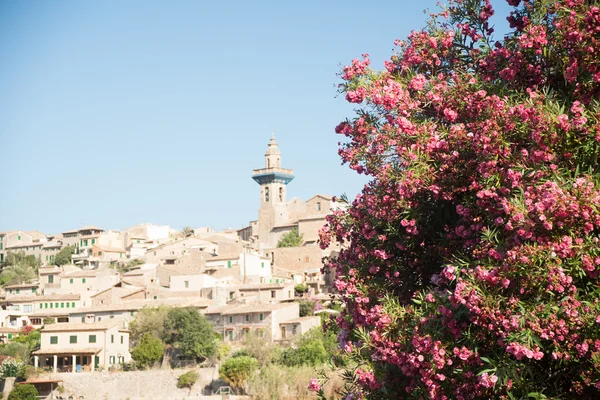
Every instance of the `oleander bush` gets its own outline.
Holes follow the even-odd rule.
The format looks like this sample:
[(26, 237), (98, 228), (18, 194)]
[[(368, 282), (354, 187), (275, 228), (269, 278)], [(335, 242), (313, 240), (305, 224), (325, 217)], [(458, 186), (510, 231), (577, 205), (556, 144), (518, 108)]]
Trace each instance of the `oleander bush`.
[[(345, 210), (334, 212), (321, 232), (321, 246), (327, 247), (332, 239), (345, 244), (338, 257), (328, 260), (325, 269), (335, 269), (335, 285), (345, 305), (335, 324), (340, 325), (339, 344), (355, 367), (346, 371), (346, 399), (471, 399), (520, 399), (531, 398), (576, 399), (600, 397), (600, 173), (600, 10), (596, 0), (507, 0), (514, 9), (508, 17), (512, 32), (496, 42), (489, 20), (494, 12), (489, 0), (455, 0), (405, 41), (397, 41), (398, 50), (381, 71), (371, 68), (368, 54), (343, 69), (340, 89), (348, 101), (357, 105), (356, 116), (337, 125), (336, 132), (347, 138), (338, 151), (344, 163), (371, 180)], [(319, 391), (319, 381), (311, 381), (311, 389)]]

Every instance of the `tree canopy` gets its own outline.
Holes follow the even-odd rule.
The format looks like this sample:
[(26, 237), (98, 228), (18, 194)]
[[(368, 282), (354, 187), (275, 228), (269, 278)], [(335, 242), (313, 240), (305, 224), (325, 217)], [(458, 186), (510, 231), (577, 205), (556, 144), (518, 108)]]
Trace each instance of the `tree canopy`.
[(145, 333), (137, 345), (131, 350), (131, 355), (136, 364), (144, 368), (149, 367), (160, 361), (164, 353), (164, 345), (161, 340), (150, 333)]
[(196, 308), (175, 308), (169, 309), (165, 323), (164, 339), (166, 343), (180, 350), (184, 356), (190, 357), (200, 360), (206, 359), (216, 355), (218, 351), (217, 338), (212, 327), (203, 315), (202, 316)]
[(283, 235), (281, 239), (277, 245), (278, 248), (285, 247), (297, 247), (302, 246), (303, 242), (303, 235), (299, 233), (297, 229), (293, 228), (291, 231)]
[(71, 263), (71, 258), (72, 256), (75, 252), (75, 247), (73, 246), (65, 246), (57, 253), (54, 259), (54, 264), (58, 266), (66, 265)]
[(32, 281), (36, 278), (40, 264), (38, 260), (32, 255), (27, 255), (23, 252), (11, 252), (9, 251), (2, 267), (2, 271), (0, 274), (0, 286), (13, 285)]
[(413, 31), (406, 41), (397, 40), (398, 49), (381, 71), (371, 68), (368, 54), (342, 69), (340, 89), (348, 101), (357, 105), (356, 115), (336, 126), (336, 132), (348, 138), (339, 151), (344, 164), (371, 179), (346, 210), (333, 212), (319, 239), (324, 249), (334, 238), (343, 245), (338, 257), (328, 260), (326, 268), (335, 270), (335, 285), (346, 307), (335, 323), (341, 327), (339, 342), (356, 367), (348, 372), (347, 391), (356, 398), (450, 399), (595, 398), (600, 397), (600, 183), (600, 39), (600, 10), (595, 1), (575, 0), (545, 1), (507, 0), (514, 8), (508, 18), (512, 31), (503, 39), (494, 41), (489, 20), (494, 12), (489, 0), (451, 1), (449, 8), (432, 17), (425, 29)]

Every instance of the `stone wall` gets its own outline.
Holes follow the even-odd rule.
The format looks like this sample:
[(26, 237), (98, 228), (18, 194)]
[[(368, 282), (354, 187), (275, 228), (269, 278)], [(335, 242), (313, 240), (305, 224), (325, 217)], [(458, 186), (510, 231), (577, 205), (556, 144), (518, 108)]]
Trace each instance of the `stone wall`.
[(176, 385), (178, 377), (191, 369), (161, 370), (118, 372), (70, 373), (51, 374), (46, 377), (62, 380), (65, 390), (63, 397), (67, 398), (73, 394), (75, 399), (81, 396), (86, 400), (132, 400), (136, 399), (153, 400), (176, 400), (198, 398), (204, 394), (211, 394), (210, 384), (218, 380), (218, 370), (214, 368), (199, 368), (195, 370), (201, 375), (191, 391), (187, 389), (178, 389)]

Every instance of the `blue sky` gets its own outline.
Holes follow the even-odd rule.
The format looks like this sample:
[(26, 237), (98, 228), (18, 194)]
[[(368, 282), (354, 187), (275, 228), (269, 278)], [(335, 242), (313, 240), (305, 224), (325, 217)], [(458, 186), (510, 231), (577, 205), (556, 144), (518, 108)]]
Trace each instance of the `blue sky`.
[[(54, 233), (93, 224), (106, 229), (120, 229), (142, 222), (164, 223), (178, 229), (184, 226), (211, 226), (217, 229), (239, 228), (257, 216), (260, 188), (251, 178), (252, 169), (264, 166), (264, 155), (271, 133), (275, 132), (282, 154), (282, 166), (295, 169), (296, 179), (289, 184), (288, 197), (309, 198), (318, 193), (355, 196), (365, 181), (340, 163), (334, 126), (352, 114), (352, 109), (336, 91), (338, 69), (363, 53), (370, 53), (373, 67), (381, 68), (393, 49), (393, 41), (424, 25), (424, 9), (436, 10), (435, 0), (363, 2), (343, 1), (174, 1), (8, 0), (0, 3), (0, 198), (0, 231), (12, 229), (33, 230)], [(495, 0), (492, 5), (507, 10), (503, 1)]]

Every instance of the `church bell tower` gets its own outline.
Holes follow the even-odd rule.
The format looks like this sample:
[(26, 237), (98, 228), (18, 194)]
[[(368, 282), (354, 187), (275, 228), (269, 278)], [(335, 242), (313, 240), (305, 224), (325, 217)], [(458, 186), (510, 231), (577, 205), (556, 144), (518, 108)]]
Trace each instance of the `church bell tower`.
[(294, 177), (292, 169), (287, 169), (281, 168), (281, 154), (277, 142), (273, 134), (270, 140), (265, 156), (265, 168), (262, 168), (253, 170), (253, 179), (261, 186), (261, 199), (258, 222), (259, 227), (259, 240), (261, 249), (275, 247), (277, 243), (273, 243), (275, 235), (271, 233), (274, 227), (287, 223), (287, 212), (286, 191), (287, 185)]

